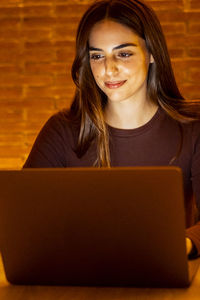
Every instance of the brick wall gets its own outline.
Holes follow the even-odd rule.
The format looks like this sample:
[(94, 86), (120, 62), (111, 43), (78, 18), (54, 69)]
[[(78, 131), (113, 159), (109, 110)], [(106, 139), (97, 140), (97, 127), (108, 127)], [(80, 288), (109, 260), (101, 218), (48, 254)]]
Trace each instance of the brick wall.
[[(50, 115), (62, 108), (68, 107), (72, 98), (74, 89), (70, 74), (70, 68), (73, 60), (74, 38), (78, 22), (91, 0), (0, 0), (0, 7), (0, 169), (12, 169), (21, 168), (27, 156), (39, 130)], [(185, 98), (200, 98), (200, 0), (147, 0), (157, 13), (165, 32), (172, 61), (178, 84)]]

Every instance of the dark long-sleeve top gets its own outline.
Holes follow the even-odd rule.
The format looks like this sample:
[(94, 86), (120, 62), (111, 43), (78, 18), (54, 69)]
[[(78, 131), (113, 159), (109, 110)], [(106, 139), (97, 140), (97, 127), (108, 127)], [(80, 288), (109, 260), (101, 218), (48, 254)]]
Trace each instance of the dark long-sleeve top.
[[(160, 108), (159, 108), (151, 120), (144, 125), (135, 129), (119, 129), (108, 126), (110, 142), (110, 146), (111, 166), (165, 166), (171, 164), (175, 166), (179, 166), (183, 172), (185, 200), (186, 218), (186, 236), (190, 238), (195, 246), (197, 251), (197, 255), (200, 255), (200, 221), (198, 221), (198, 217), (200, 210), (200, 122), (193, 122), (185, 124), (180, 124), (169, 116)], [(24, 168), (63, 167), (88, 167), (93, 166), (96, 156), (96, 144), (92, 143), (85, 155), (80, 158), (78, 158), (75, 152), (78, 138), (78, 131), (69, 122), (66, 117), (66, 112), (62, 111), (52, 116), (46, 123), (40, 132), (25, 163)], [(183, 137), (181, 151), (176, 158), (177, 151), (180, 147), (180, 125), (182, 129)]]

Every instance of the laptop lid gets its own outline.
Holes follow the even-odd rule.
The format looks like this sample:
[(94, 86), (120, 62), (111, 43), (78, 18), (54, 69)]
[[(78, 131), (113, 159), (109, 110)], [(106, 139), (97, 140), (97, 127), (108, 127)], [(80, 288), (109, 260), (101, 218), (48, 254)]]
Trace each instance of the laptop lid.
[(15, 171), (0, 171), (0, 246), (7, 278), (11, 283), (20, 284), (93, 285), (125, 286), (129, 285), (141, 286), (180, 287), (189, 285), (188, 266), (185, 245), (185, 222), (182, 175), (181, 170), (176, 167), (142, 167), (118, 168), (107, 169), (101, 168), (45, 169), (27, 169)]

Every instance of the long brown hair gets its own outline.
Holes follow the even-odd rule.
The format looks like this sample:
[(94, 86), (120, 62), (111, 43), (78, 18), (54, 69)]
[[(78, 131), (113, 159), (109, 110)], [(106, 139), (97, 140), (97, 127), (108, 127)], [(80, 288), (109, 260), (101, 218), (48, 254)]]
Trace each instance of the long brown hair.
[(107, 102), (107, 97), (99, 88), (96, 83), (92, 74), (89, 61), (89, 56), (88, 41), (91, 30), (96, 23), (106, 19), (110, 19), (121, 24), (129, 27), (140, 37), (145, 40), (147, 49), (154, 59), (154, 63), (150, 64), (148, 72), (147, 87), (147, 91), (149, 98), (157, 103), (174, 119), (180, 123), (192, 121), (200, 119), (200, 101), (185, 100), (180, 93), (176, 83), (169, 56), (165, 39), (158, 19), (154, 12), (149, 6), (138, 0), (102, 0), (96, 2), (86, 11), (81, 20), (77, 31), (76, 42), (76, 54), (72, 69), (72, 77), (76, 85), (76, 89), (75, 96), (68, 114), (69, 120), (79, 123), (79, 136), (76, 151), (78, 157), (82, 157), (86, 152), (93, 141), (95, 141), (97, 146), (97, 161), (94, 163), (99, 166), (110, 166), (109, 137), (107, 127), (104, 120), (104, 109)]

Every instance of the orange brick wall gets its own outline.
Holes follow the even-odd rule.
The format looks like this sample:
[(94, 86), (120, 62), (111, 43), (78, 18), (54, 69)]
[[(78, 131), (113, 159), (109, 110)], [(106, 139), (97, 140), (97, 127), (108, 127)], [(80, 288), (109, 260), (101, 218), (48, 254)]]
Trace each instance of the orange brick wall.
[[(68, 107), (73, 96), (74, 87), (70, 75), (70, 69), (74, 54), (74, 41), (76, 29), (79, 19), (92, 0), (0, 0), (0, 169), (10, 169), (21, 168), (30, 150), (32, 144), (39, 130), (50, 115), (62, 108)], [(165, 32), (177, 80), (183, 95), (187, 98), (200, 98), (200, 0), (148, 0), (147, 2), (156, 10)]]

